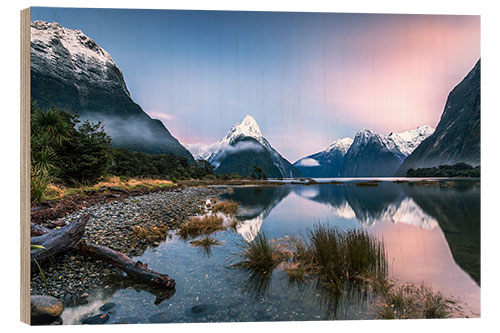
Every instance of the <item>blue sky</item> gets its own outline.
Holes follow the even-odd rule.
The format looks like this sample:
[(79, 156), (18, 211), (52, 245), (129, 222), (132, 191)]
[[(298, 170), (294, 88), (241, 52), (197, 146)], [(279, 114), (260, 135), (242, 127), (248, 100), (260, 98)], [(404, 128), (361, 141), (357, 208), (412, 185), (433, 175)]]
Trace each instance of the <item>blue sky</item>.
[(426, 124), (436, 127), (449, 91), (472, 69), (480, 54), (479, 16), (397, 15), (254, 12), (136, 10), (48, 8), (34, 7), (31, 12), (32, 20), (56, 21), (66, 28), (81, 30), (107, 51), (122, 70), (133, 99), (152, 117), (160, 119), (182, 143), (211, 143), (222, 138), (233, 124), (249, 113), (257, 120), (263, 133), (273, 146), (292, 162), (302, 157), (324, 149), (335, 139), (353, 135), (364, 126), (383, 133), (405, 130)]

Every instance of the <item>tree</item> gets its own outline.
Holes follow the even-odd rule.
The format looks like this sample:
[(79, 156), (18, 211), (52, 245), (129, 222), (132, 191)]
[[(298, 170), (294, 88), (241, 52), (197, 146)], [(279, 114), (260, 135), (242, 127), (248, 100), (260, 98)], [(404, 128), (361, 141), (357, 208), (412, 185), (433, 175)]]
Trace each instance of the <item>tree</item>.
[(81, 125), (77, 126), (70, 140), (65, 141), (65, 143), (58, 148), (58, 155), (60, 156), (61, 166), (59, 176), (65, 183), (74, 184), (80, 183), (89, 184), (95, 183), (106, 174), (111, 160), (111, 138), (105, 133), (101, 123), (91, 123), (85, 120)]

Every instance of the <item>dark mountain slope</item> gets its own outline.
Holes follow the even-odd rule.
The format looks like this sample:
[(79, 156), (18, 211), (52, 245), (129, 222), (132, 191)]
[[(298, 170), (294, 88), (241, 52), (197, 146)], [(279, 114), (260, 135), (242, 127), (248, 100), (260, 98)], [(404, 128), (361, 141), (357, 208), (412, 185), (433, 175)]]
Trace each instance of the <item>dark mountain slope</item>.
[(395, 175), (404, 176), (407, 170), (419, 168), (430, 167), (446, 164), (455, 164), (459, 162), (463, 162), (475, 166), (480, 165), (480, 59), (474, 67), (462, 81), (450, 92), (442, 115), (439, 123), (433, 135), (424, 140), (403, 163)]
[(106, 132), (110, 135), (114, 146), (151, 153), (171, 153), (192, 159), (191, 155), (170, 133), (160, 121), (151, 118), (131, 98), (121, 71), (109, 54), (88, 37), (80, 31), (63, 28), (57, 23), (37, 21), (31, 23), (31, 95), (42, 108), (53, 106), (78, 113), (83, 120), (100, 121), (104, 124)]

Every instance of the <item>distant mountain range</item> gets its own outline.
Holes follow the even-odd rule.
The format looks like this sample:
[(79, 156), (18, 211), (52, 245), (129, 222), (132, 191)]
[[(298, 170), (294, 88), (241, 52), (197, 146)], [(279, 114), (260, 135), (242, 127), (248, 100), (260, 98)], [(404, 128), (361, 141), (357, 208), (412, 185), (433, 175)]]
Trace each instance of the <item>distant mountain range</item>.
[(31, 25), (31, 95), (42, 108), (53, 106), (80, 114), (82, 120), (100, 121), (104, 124), (106, 133), (111, 136), (113, 146), (151, 153), (170, 153), (192, 159), (191, 154), (170, 133), (161, 121), (153, 119), (148, 115), (132, 100), (121, 71), (109, 54), (81, 31), (64, 28), (55, 22), (33, 21)]
[(132, 100), (121, 71), (109, 54), (81, 31), (64, 28), (55, 22), (33, 21), (31, 25), (31, 95), (42, 108), (53, 106), (78, 113), (83, 120), (102, 121), (106, 131), (111, 137), (113, 146), (151, 153), (170, 153), (190, 159), (194, 157), (208, 160), (215, 168), (217, 174), (236, 173), (247, 177), (254, 173), (254, 166), (260, 167), (268, 177), (278, 178), (309, 177), (364, 177), (405, 176), (407, 170), (463, 162), (475, 166), (480, 165), (480, 59), (468, 74), (450, 93), (443, 113), (435, 131), (429, 126), (423, 126), (401, 133), (380, 134), (368, 129), (360, 129), (353, 138), (343, 138), (332, 143), (326, 150), (301, 158), (292, 165), (263, 136), (255, 119), (248, 114), (241, 123), (235, 124), (221, 141), (211, 144), (187, 144), (185, 149), (160, 121), (150, 117)]
[(236, 123), (229, 131), (224, 138), (218, 142), (210, 144), (184, 144), (196, 159), (204, 159), (211, 163), (215, 168), (215, 173), (222, 174), (238, 173), (243, 176), (251, 176), (254, 171), (254, 166), (261, 168), (268, 177), (277, 178), (282, 177), (287, 178), (300, 177), (301, 173), (288, 161), (276, 151), (262, 134), (259, 126), (252, 116), (248, 115), (240, 123)]
[(407, 170), (420, 168), (433, 167), (445, 164), (453, 165), (459, 162), (463, 162), (473, 166), (480, 165), (480, 61), (479, 59), (475, 66), (459, 84), (450, 92), (442, 115), (435, 132), (420, 144), (404, 162), (399, 169), (396, 174), (400, 176), (404, 176)]
[(312, 177), (352, 177), (393, 176), (407, 156), (425, 139), (433, 133), (434, 129), (429, 126), (425, 125), (412, 130), (399, 133), (391, 133), (388, 135), (379, 134), (369, 129), (362, 129), (357, 132), (354, 139), (348, 138), (344, 138), (336, 141), (325, 150), (298, 160), (294, 164), (305, 176)]

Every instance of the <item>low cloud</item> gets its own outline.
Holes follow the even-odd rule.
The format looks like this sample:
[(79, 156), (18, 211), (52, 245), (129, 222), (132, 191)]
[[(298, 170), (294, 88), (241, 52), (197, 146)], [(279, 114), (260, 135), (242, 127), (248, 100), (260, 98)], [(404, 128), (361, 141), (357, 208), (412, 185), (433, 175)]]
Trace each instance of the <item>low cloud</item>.
[(311, 158), (307, 158), (300, 160), (298, 164), (300, 166), (309, 167), (313, 167), (320, 166), (320, 164), (318, 161)]

